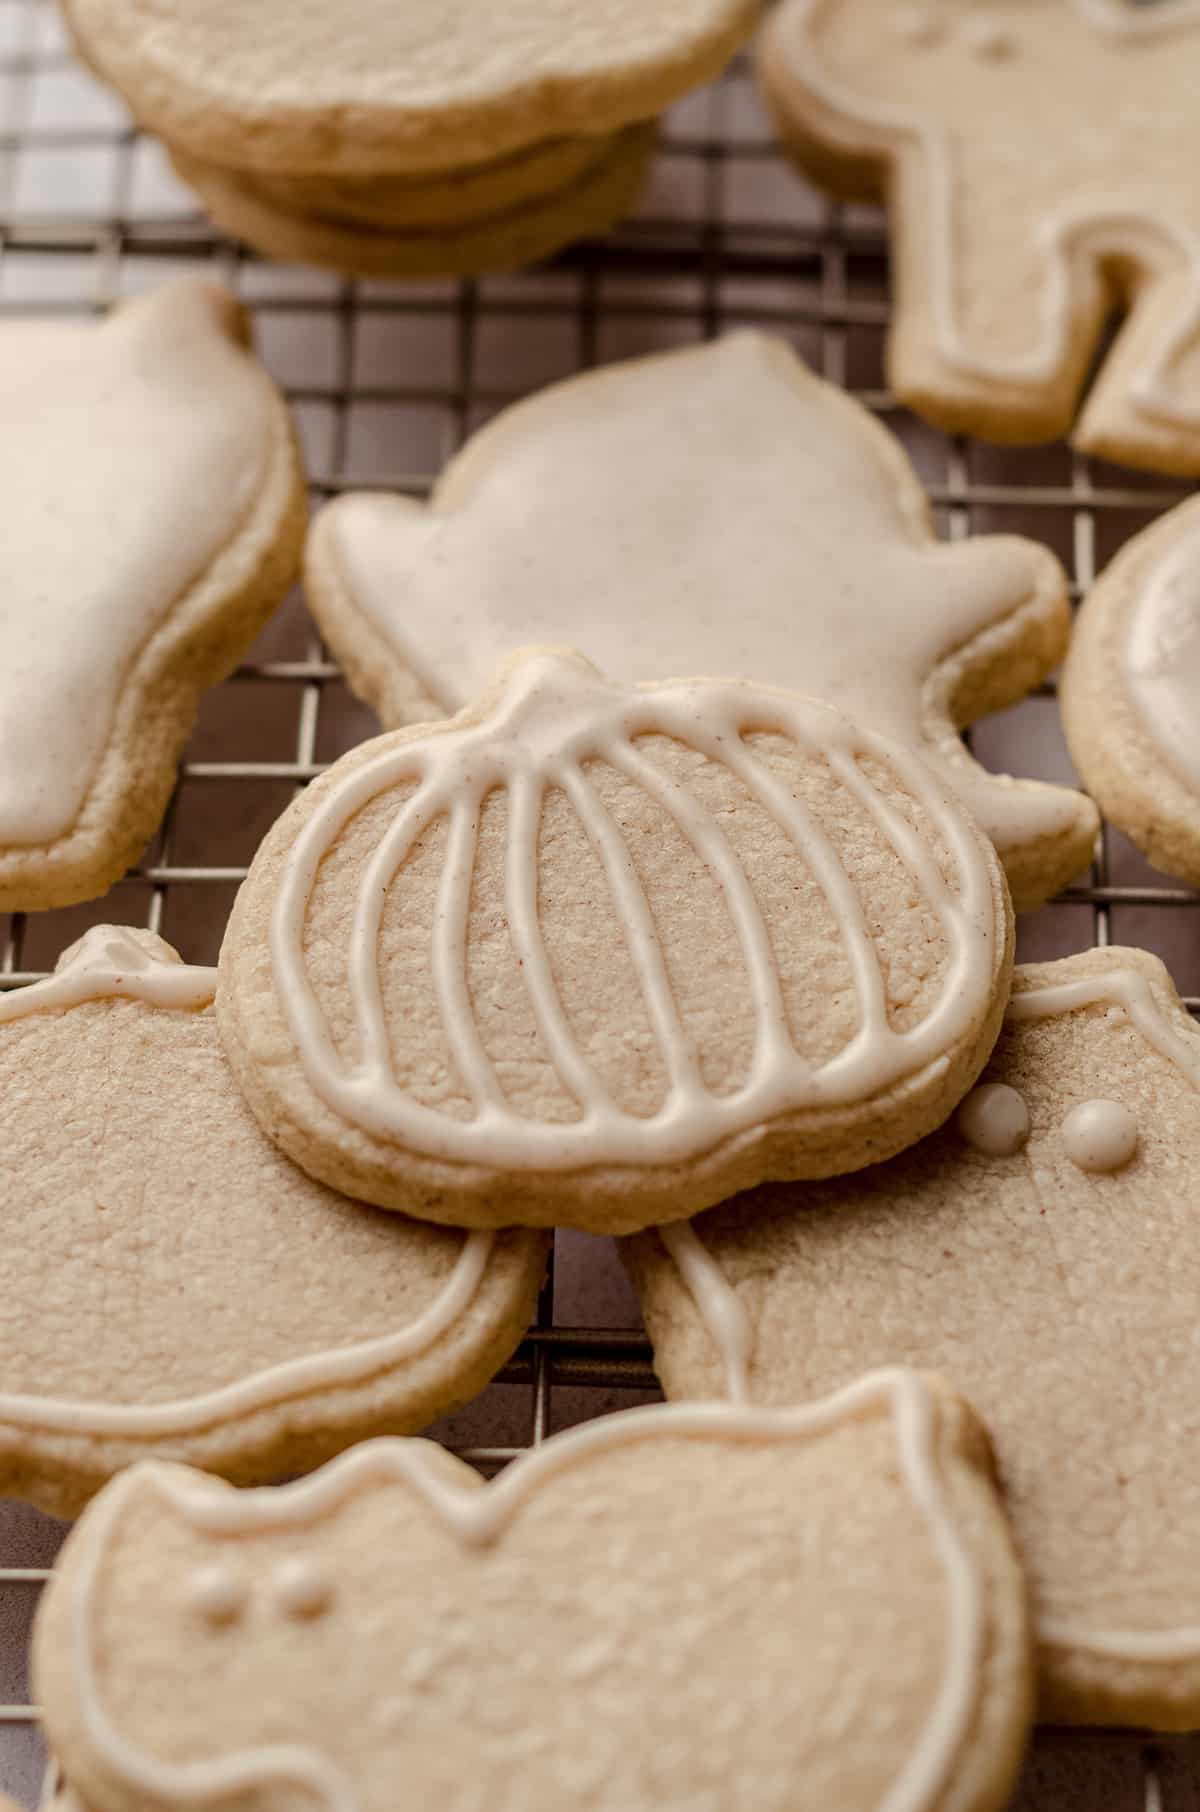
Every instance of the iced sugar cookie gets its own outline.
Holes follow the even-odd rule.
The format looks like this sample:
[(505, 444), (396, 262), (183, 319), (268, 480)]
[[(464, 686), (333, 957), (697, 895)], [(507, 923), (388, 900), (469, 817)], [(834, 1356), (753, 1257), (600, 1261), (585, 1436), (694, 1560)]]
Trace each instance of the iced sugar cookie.
[(1079, 616), (1077, 636), (1062, 679), (1060, 694), (1064, 723), (1074, 759), (1103, 811), (1160, 869), (1200, 884), (1200, 505), (1193, 501), (1178, 507), (1126, 545), (1094, 587)]
[(436, 1446), (415, 1442), (369, 1442), (302, 1485), (245, 1493), (180, 1467), (146, 1463), (110, 1486), (71, 1535), (40, 1609), (35, 1639), (36, 1690), (50, 1740), (80, 1798), (95, 1812), (251, 1804), (271, 1812), (304, 1805), (392, 1812), (399, 1780), (411, 1805), (467, 1812), (486, 1805), (532, 1812), (685, 1812), (705, 1806), (793, 1812), (799, 1801), (836, 1812), (994, 1812), (1006, 1803), (1027, 1730), (1031, 1682), (1023, 1584), (994, 1486), (986, 1437), (965, 1405), (907, 1373), (889, 1371), (807, 1408), (784, 1411), (657, 1407), (610, 1417), (555, 1437), (488, 1484)]
[(172, 159), (181, 178), (195, 189), (217, 226), (265, 255), (282, 261), (312, 263), (360, 277), (411, 277), (458, 276), (515, 268), (544, 259), (572, 240), (604, 233), (634, 205), (648, 168), (654, 145), (653, 127), (636, 126), (614, 136), (611, 147), (577, 179), (533, 201), (483, 219), (410, 230), (368, 225), (315, 211), (301, 212), (279, 209), (241, 178), (175, 150)]
[(902, 1363), (947, 1370), (978, 1406), (994, 1438), (1002, 1487), (1030, 1578), (1039, 1640), (1042, 1715), (1051, 1720), (1192, 1730), (1200, 1720), (1200, 1611), (1194, 1506), (1200, 1491), (1200, 1450), (1194, 1437), (1200, 1385), (1194, 1307), (1200, 1282), (1196, 1195), (1200, 1166), (1200, 1037), (1158, 961), (1142, 951), (1108, 948), (1017, 971), (1011, 1012), (984, 1081), (945, 1128), (893, 1163), (834, 1184), (759, 1190), (687, 1224), (633, 1242), (629, 1249), (661, 1375), (670, 1396), (792, 1403), (841, 1385), (868, 1365)]
[[(768, 24), (760, 50), (761, 79), (785, 145), (816, 180), (851, 198), (886, 198), (890, 208), (896, 312), (889, 352), (891, 386), (902, 400), (941, 426), (1006, 441), (1047, 441), (1072, 429), (1076, 446), (1111, 459), (1173, 473), (1200, 474), (1200, 195), (1192, 176), (1200, 13), (1193, 0), (1040, 0), (934, 0), (914, 6), (890, 0), (785, 0)], [(1103, 329), (1113, 310), (1127, 313), (1124, 327), (1081, 403)]]
[(72, 1514), (113, 1472), (147, 1454), (184, 1458), (249, 1483), (315, 1466), (366, 1433), (413, 1430), (475, 1393), (511, 1354), (528, 1322), (546, 1258), (543, 1239), (528, 1233), (462, 1235), (377, 1212), (316, 1185), (271, 1147), (242, 1103), (219, 1046), (212, 1003), (216, 972), (183, 966), (169, 946), (147, 932), (98, 926), (63, 956), (52, 979), (0, 997), (0, 1197), (4, 1205), (5, 1310), (0, 1326), (0, 1496), (23, 1495), (57, 1514)]
[(1036, 905), (1089, 862), (1098, 821), (1091, 802), (1069, 790), (987, 773), (965, 751), (958, 729), (1028, 693), (1061, 658), (1070, 631), (1065, 576), (1047, 549), (1010, 535), (944, 545), (933, 540), (926, 497), (899, 447), (864, 410), (808, 372), (782, 342), (743, 332), (708, 345), (617, 366), (561, 384), (503, 413), (450, 464), (429, 507), (399, 497), (348, 495), (319, 514), (309, 538), (306, 579), (311, 604), (353, 683), (391, 725), (444, 714), (468, 703), (511, 649), (530, 641), (570, 641), (616, 678), (635, 681), (684, 672), (732, 674), (825, 697), (861, 722), (920, 751), (952, 783), (998, 847), (1018, 907)]
[(332, 174), (452, 170), (494, 159), (549, 139), (601, 134), (654, 116), (689, 89), (713, 78), (747, 36), (758, 14), (757, 0), (673, 0), (669, 6), (624, 0), (510, 0), (499, 10), (493, 0), (353, 0), (339, 7), (334, 31), (327, 8), (306, 0), (150, 0), (66, 0), (65, 12), (83, 55), (124, 95), (140, 123), (195, 157), (236, 168)]
[(632, 688), (608, 682), (579, 655), (536, 649), (516, 658), (476, 704), (449, 721), (389, 733), (350, 752), (314, 783), (267, 835), (238, 898), (222, 951), (219, 1009), (227, 1051), (248, 1100), (268, 1134), (311, 1173), (370, 1201), (455, 1225), (564, 1224), (615, 1232), (677, 1217), (681, 1201), (713, 1202), (768, 1175), (830, 1175), (892, 1152), (941, 1122), (973, 1080), (996, 1035), (1010, 976), (1011, 910), (995, 853), (936, 774), (912, 755), (816, 702), (734, 681), (702, 680)]
[(101, 895), (136, 858), (162, 816), (202, 690), (230, 672), (286, 590), (297, 569), (307, 511), (302, 468), (284, 401), (249, 351), (247, 321), (231, 295), (204, 280), (186, 280), (129, 303), (100, 324), (6, 322), (0, 332), (0, 387), (5, 425), (0, 481), (5, 501), (6, 593), (0, 620), (0, 910), (46, 907)]

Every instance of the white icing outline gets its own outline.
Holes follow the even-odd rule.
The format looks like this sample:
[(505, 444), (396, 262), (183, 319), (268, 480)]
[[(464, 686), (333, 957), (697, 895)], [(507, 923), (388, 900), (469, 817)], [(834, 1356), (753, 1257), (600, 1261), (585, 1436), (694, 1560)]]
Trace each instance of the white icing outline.
[[(1200, 1090), (1200, 1037), (1186, 1039), (1170, 1023), (1147, 978), (1135, 970), (1115, 969), (1014, 993), (1006, 1015), (1006, 1023), (1023, 1023), (1057, 1017), (1094, 1005), (1107, 1004), (1122, 1007), (1138, 1032), (1163, 1058), (1182, 1070), (1194, 1087)], [(732, 1395), (740, 1374), (745, 1339), (753, 1340), (753, 1328), (744, 1336), (735, 1332), (733, 1346), (726, 1344), (729, 1328), (737, 1324), (726, 1299), (733, 1297), (744, 1315), (736, 1292), (689, 1222), (688, 1265), (680, 1264), (678, 1230), (672, 1227), (673, 1241), (666, 1240), (667, 1228), (656, 1229), (693, 1302), (701, 1322), (720, 1355)], [(1063, 1648), (1119, 1660), (1180, 1662), (1200, 1657), (1200, 1625), (1159, 1632), (1090, 1631), (1049, 1618), (1039, 1623), (1037, 1639), (1045, 1647)]]
[(652, 1438), (803, 1439), (823, 1432), (882, 1398), (891, 1407), (905, 1484), (931, 1535), (947, 1584), (947, 1662), (934, 1705), (906, 1764), (879, 1804), (876, 1812), (926, 1812), (940, 1790), (957, 1752), (968, 1739), (984, 1648), (984, 1590), (978, 1570), (944, 1503), (935, 1448), (936, 1422), (933, 1398), (919, 1375), (897, 1367), (874, 1372), (812, 1406), (783, 1410), (737, 1408), (726, 1405), (657, 1405), (611, 1415), (558, 1436), (517, 1458), (499, 1478), (480, 1488), (452, 1483), (423, 1442), (377, 1441), (364, 1444), (298, 1485), (254, 1490), (217, 1489), (204, 1476), (150, 1461), (117, 1477), (87, 1514), (69, 1614), (77, 1704), (85, 1738), (103, 1766), (125, 1786), (159, 1801), (194, 1806), (284, 1780), (303, 1786), (330, 1812), (359, 1812), (359, 1801), (348, 1777), (316, 1751), (286, 1744), (208, 1761), (171, 1764), (138, 1749), (111, 1724), (105, 1711), (93, 1653), (94, 1602), (104, 1560), (125, 1504), (150, 1486), (195, 1530), (223, 1536), (296, 1528), (338, 1507), (361, 1483), (399, 1481), (416, 1490), (431, 1511), (467, 1546), (492, 1544), (543, 1481), (568, 1468), (576, 1458)]
[[(431, 1157), (519, 1170), (575, 1170), (595, 1163), (681, 1163), (787, 1111), (857, 1103), (940, 1059), (970, 1029), (992, 975), (997, 928), (987, 862), (950, 789), (909, 750), (863, 731), (818, 701), (731, 681), (699, 680), (626, 688), (607, 683), (583, 657), (567, 651), (534, 651), (515, 658), (488, 713), (411, 737), (337, 774), (287, 851), (270, 920), (269, 945), (277, 998), (309, 1085), (328, 1109), (370, 1135)], [(543, 948), (537, 909), (536, 831), (544, 794), (563, 788), (604, 868), (668, 1077), (667, 1098), (652, 1117), (619, 1109), (575, 1042)], [(733, 1094), (708, 1091), (673, 996), (658, 930), (619, 827), (583, 774), (583, 764), (596, 758), (621, 771), (657, 799), (717, 880), (750, 978), (757, 1034), (749, 1076)], [(859, 1001), (861, 1023), (843, 1051), (814, 1070), (792, 1044), (778, 969), (761, 907), (715, 817), (636, 748), (637, 736), (665, 734), (734, 773), (784, 832), (812, 873), (839, 922)], [(873, 819), (943, 924), (949, 951), (939, 998), (910, 1031), (891, 1029), (880, 959), (861, 903), (827, 836), (808, 809), (741, 739), (759, 730), (790, 737), (801, 761), (818, 754)], [(466, 925), (480, 808), (497, 786), (511, 792), (505, 883), (508, 921), (529, 999), (548, 1050), (582, 1113), (572, 1122), (539, 1122), (512, 1111), (477, 1035), (467, 987)], [(418, 836), (441, 817), (447, 819), (447, 847), (431, 934), (433, 977), (443, 1024), (475, 1113), (462, 1121), (410, 1099), (396, 1081), (376, 956), (386, 896)], [(336, 1052), (306, 971), (303, 944), (308, 904), (320, 865), (352, 817), (389, 789), (416, 781), (363, 869), (349, 937), (348, 982), (360, 1057), (351, 1067)], [(878, 760), (925, 809), (950, 855), (955, 886), (947, 884), (936, 858), (857, 764), (862, 755)]]
[[(1170, 641), (1158, 641), (1176, 610), (1187, 617), (1190, 630), (1200, 624), (1200, 595), (1196, 589), (1200, 569), (1200, 530), (1193, 527), (1168, 546), (1153, 563), (1138, 591), (1124, 626), (1119, 657), (1124, 677), (1124, 689), (1141, 730), (1167, 760), (1177, 774), (1181, 784), (1195, 791), (1200, 782), (1200, 736), (1197, 732), (1192, 700), (1185, 676), (1186, 664), (1172, 658), (1176, 652)], [(1182, 710), (1170, 713), (1170, 735), (1163, 714), (1155, 710), (1147, 693), (1167, 679), (1186, 702)], [(1193, 746), (1181, 752), (1180, 742), (1186, 744), (1189, 727)]]
[[(1152, 364), (1134, 378), (1126, 393), (1130, 408), (1162, 423), (1190, 427), (1200, 426), (1200, 401), (1189, 406), (1172, 398), (1168, 372), (1200, 329), (1200, 234), (1152, 212), (1062, 210), (1044, 216), (1037, 229), (1048, 263), (1042, 299), (1041, 342), (1030, 353), (987, 362), (968, 349), (958, 328), (955, 303), (954, 198), (953, 162), (945, 129), (920, 114), (865, 101), (820, 69), (812, 17), (825, 0), (792, 0), (793, 11), (787, 22), (811, 53), (801, 71), (803, 83), (821, 102), (857, 125), (915, 138), (923, 155), (928, 188), (929, 303), (940, 354), (946, 366), (975, 381), (1034, 385), (1052, 382), (1067, 360), (1070, 332), (1070, 240), (1077, 234), (1132, 225), (1159, 233), (1182, 257), (1189, 274), (1188, 293), (1175, 326), (1166, 332)], [(1070, 0), (1080, 15), (1098, 30), (1118, 38), (1157, 35), (1200, 20), (1200, 0), (1180, 0), (1179, 6), (1152, 5), (1136, 11), (1116, 0)]]
[[(404, 1328), (332, 1352), (299, 1356), (208, 1392), (158, 1405), (121, 1405), (0, 1393), (0, 1421), (34, 1429), (102, 1438), (108, 1436), (163, 1437), (190, 1432), (266, 1409), (303, 1394), (357, 1384), (428, 1348), (463, 1316), (481, 1286), (497, 1235), (478, 1231), (468, 1234), (448, 1278), (424, 1310)], [(95, 926), (65, 954), (55, 975), (0, 999), (0, 1022), (110, 998), (134, 999), (162, 1009), (196, 1009), (212, 1004), (217, 971), (189, 966), (156, 953), (171, 948), (149, 933), (132, 933), (121, 927)]]

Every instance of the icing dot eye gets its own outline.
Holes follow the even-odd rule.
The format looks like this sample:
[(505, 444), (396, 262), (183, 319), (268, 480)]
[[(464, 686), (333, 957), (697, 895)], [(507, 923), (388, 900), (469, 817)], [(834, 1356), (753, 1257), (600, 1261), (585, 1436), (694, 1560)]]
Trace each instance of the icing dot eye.
[(1081, 1104), (1071, 1111), (1062, 1122), (1061, 1134), (1066, 1155), (1081, 1170), (1091, 1173), (1107, 1173), (1119, 1169), (1129, 1162), (1137, 1148), (1139, 1136), (1136, 1118), (1124, 1104), (1097, 1098)]
[(197, 1568), (188, 1583), (188, 1601), (194, 1612), (205, 1622), (215, 1627), (231, 1623), (239, 1617), (247, 1602), (247, 1589), (243, 1582), (224, 1565), (215, 1564)]
[(1026, 1102), (1017, 1090), (1005, 1084), (991, 1083), (979, 1086), (968, 1094), (958, 1112), (957, 1123), (960, 1134), (969, 1145), (990, 1156), (1010, 1156), (1022, 1149), (1030, 1136), (1030, 1119)]
[(928, 6), (912, 5), (897, 7), (893, 17), (893, 27), (897, 36), (905, 42), (915, 45), (929, 45), (935, 43), (942, 35), (941, 23), (934, 9)]
[(319, 1616), (328, 1608), (333, 1596), (331, 1584), (321, 1568), (313, 1561), (305, 1557), (293, 1557), (278, 1564), (273, 1573), (272, 1588), (276, 1603), (285, 1616), (307, 1620)]
[(997, 60), (1011, 55), (1015, 48), (1015, 42), (1011, 34), (994, 20), (984, 16), (965, 20), (960, 27), (960, 40), (966, 48), (979, 57), (990, 60)]

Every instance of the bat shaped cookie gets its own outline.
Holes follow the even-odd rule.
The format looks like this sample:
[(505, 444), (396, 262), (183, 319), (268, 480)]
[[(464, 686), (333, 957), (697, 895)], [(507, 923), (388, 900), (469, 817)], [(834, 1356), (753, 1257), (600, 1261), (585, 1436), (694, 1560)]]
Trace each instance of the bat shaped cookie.
[(852, 198), (886, 198), (890, 207), (896, 308), (889, 358), (891, 383), (900, 399), (942, 426), (1011, 441), (1049, 440), (1070, 428), (1108, 317), (1118, 309), (1128, 316), (1075, 421), (1074, 444), (1094, 454), (1165, 472), (1200, 474), (1200, 195), (1194, 73), (1200, 50), (1200, 9), (1193, 0), (985, 0), (935, 0), (916, 5), (887, 0), (784, 0), (764, 32), (758, 67), (784, 142), (815, 179)]
[(1040, 1654), (1041, 1712), (1050, 1720), (1191, 1729), (1200, 1721), (1200, 1597), (1194, 1505), (1200, 1492), (1200, 1364), (1195, 1309), (1200, 1273), (1196, 1196), (1200, 1165), (1200, 1037), (1157, 959), (1137, 950), (1105, 948), (1017, 971), (1010, 1015), (983, 1084), (966, 1099), (956, 1121), (892, 1163), (828, 1185), (764, 1189), (627, 1247), (668, 1396), (706, 1399), (729, 1392), (754, 1402), (794, 1403), (853, 1379), (865, 1365), (900, 1363), (946, 1370), (978, 1405), (994, 1438), (1001, 1483), (1030, 1579)]
[(907, 1372), (881, 1372), (814, 1406), (782, 1411), (659, 1407), (613, 1416), (553, 1438), (488, 1484), (441, 1449), (422, 1442), (369, 1442), (302, 1485), (246, 1493), (180, 1467), (145, 1463), (107, 1488), (69, 1538), (40, 1608), (35, 1635), (35, 1688), (51, 1746), (88, 1812), (168, 1812), (253, 1806), (261, 1812), (395, 1812), (397, 1802), (455, 1812), (685, 1812), (704, 1807), (793, 1812), (799, 1803), (844, 1812), (991, 1812), (1006, 1802), (1028, 1727), (1031, 1675), (1023, 1584), (993, 1482), (986, 1437), (965, 1404)]
[(0, 1323), (0, 1494), (25, 1496), (60, 1515), (71, 1514), (112, 1474), (139, 1457), (168, 1454), (250, 1482), (317, 1465), (363, 1434), (412, 1431), (474, 1394), (508, 1358), (527, 1326), (545, 1263), (545, 1242), (531, 1233), (461, 1235), (373, 1211), (313, 1183), (268, 1144), (242, 1103), (220, 1050), (212, 1004), (216, 972), (182, 965), (170, 947), (148, 932), (97, 926), (64, 955), (51, 979), (0, 997), (0, 1197), (4, 1205), (5, 1312)]
[(264, 840), (239, 894), (222, 949), (219, 1018), (229, 1061), (264, 1131), (311, 1173), (354, 1196), (464, 1227), (571, 1224), (614, 1233), (677, 1218), (681, 1201), (710, 1203), (768, 1176), (827, 1175), (868, 1163), (910, 1143), (946, 1118), (987, 1058), (1003, 1015), (1011, 964), (1011, 910), (996, 854), (935, 770), (819, 702), (738, 681), (701, 680), (632, 687), (612, 683), (570, 651), (533, 650), (516, 657), (475, 705), (449, 720), (388, 733), (346, 754), (297, 799)]
[(939, 545), (930, 526), (927, 500), (900, 447), (863, 408), (812, 375), (781, 341), (741, 332), (705, 346), (616, 366), (560, 385), (511, 409), (477, 435), (446, 471), (428, 508), (401, 497), (346, 495), (319, 514), (310, 536), (305, 580), (313, 609), (354, 684), (390, 726), (455, 711), (474, 696), (499, 662), (524, 642), (570, 642), (615, 678), (635, 682), (684, 672), (739, 676), (825, 698), (862, 723), (920, 751), (956, 789), (999, 849), (1018, 908), (1037, 904), (1087, 865), (1098, 824), (1093, 806), (1078, 792), (986, 773), (964, 749), (960, 728), (1025, 696), (1062, 657), (1070, 628), (1064, 574), (1047, 549), (1012, 535)]
[(0, 386), (6, 430), (0, 472), (5, 504), (5, 579), (0, 621), (5, 656), (0, 668), (0, 909), (39, 908), (94, 897), (112, 885), (141, 851), (164, 811), (201, 692), (232, 669), (295, 576), (307, 514), (303, 475), (287, 407), (249, 350), (247, 320), (231, 295), (204, 280), (186, 280), (124, 305), (100, 324), (5, 322), (0, 333)]

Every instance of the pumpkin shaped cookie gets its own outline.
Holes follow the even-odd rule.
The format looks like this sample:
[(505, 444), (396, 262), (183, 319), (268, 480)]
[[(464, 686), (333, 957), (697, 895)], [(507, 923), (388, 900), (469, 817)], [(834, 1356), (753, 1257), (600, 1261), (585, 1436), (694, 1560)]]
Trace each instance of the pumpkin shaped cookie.
[(582, 656), (551, 650), (519, 655), (478, 703), (449, 721), (390, 733), (345, 755), (294, 804), (264, 841), (234, 910), (221, 959), (220, 1019), (227, 1050), (249, 1103), (268, 1133), (303, 1167), (366, 1201), (463, 1226), (571, 1224), (597, 1231), (632, 1231), (767, 1178), (828, 1176), (886, 1157), (941, 1123), (973, 1080), (996, 1038), (1011, 966), (1011, 911), (998, 858), (947, 788), (919, 759), (815, 701), (734, 681), (698, 680), (629, 688), (606, 682)]

